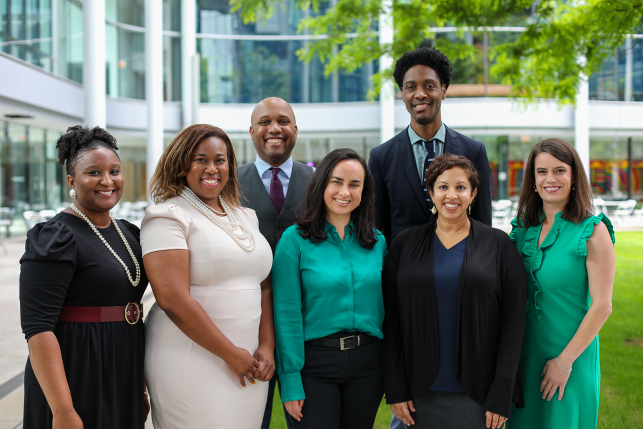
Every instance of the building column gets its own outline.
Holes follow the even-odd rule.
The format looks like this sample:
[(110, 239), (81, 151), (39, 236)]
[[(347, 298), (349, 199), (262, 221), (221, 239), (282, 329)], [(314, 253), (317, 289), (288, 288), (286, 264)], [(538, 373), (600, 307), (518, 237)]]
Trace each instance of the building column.
[[(389, 76), (383, 76), (380, 94), (380, 143), (383, 143), (394, 137), (395, 133), (394, 102), (395, 92), (393, 82)], [(379, 17), (379, 31), (380, 45), (392, 44), (394, 39), (394, 34), (392, 10), (392, 0), (383, 0), (383, 12)], [(387, 70), (393, 65), (393, 58), (389, 55), (383, 55), (379, 61), (379, 71)]]
[(194, 94), (194, 76), (199, 77), (198, 73), (194, 73), (194, 57), (196, 54), (196, 0), (181, 0), (181, 56), (182, 78), (182, 119), (184, 128), (196, 123), (196, 113), (195, 109), (199, 106), (198, 94)]
[(626, 64), (625, 69), (625, 94), (624, 101), (633, 101), (632, 97), (633, 81), (633, 52), (632, 39), (631, 35), (627, 35), (625, 43)]
[(164, 148), (163, 133), (163, 59), (162, 2), (157, 0), (145, 0), (145, 87), (147, 110), (147, 133), (146, 156), (146, 175), (149, 194), (149, 183)]
[(587, 76), (582, 75), (581, 78), (578, 92), (576, 96), (576, 105), (574, 122), (575, 138), (575, 147), (582, 162), (589, 179), (590, 176), (590, 156), (589, 133), (589, 88)]
[(105, 128), (106, 124), (106, 51), (105, 24), (105, 0), (84, 1), (83, 8), (84, 43), (83, 78), (84, 104), (84, 124), (90, 127), (99, 126)]

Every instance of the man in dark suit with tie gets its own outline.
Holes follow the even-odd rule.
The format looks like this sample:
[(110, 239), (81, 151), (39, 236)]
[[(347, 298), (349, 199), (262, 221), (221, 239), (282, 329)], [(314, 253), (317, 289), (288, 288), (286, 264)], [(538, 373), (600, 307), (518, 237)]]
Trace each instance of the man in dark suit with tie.
[(405, 106), (411, 117), (411, 124), (396, 136), (371, 151), (369, 164), (375, 183), (376, 205), (378, 212), (378, 220), (389, 245), (398, 233), (408, 228), (425, 224), (431, 220), (433, 204), (424, 185), (424, 174), (434, 157), (447, 153), (461, 155), (472, 161), (480, 174), (481, 184), (470, 217), (491, 226), (491, 202), (490, 169), (484, 145), (449, 128), (441, 121), (441, 103), (446, 97), (452, 71), (448, 58), (436, 49), (420, 48), (404, 54), (395, 64), (394, 78), (402, 93)]
[[(279, 98), (274, 97), (262, 100), (254, 108), (251, 119), (250, 135), (257, 153), (257, 157), (254, 163), (247, 164), (239, 168), (238, 175), (242, 196), (241, 201), (244, 206), (255, 210), (259, 221), (259, 229), (269, 243), (274, 254), (277, 243), (286, 229), (295, 223), (295, 217), (303, 207), (299, 207), (309, 180), (313, 172), (312, 167), (293, 161), (291, 154), (296, 142), (298, 131), (293, 110), (287, 102)], [(261, 429), (269, 429), (275, 385), (277, 380), (276, 371), (270, 381), (268, 400)], [(288, 428), (292, 429), (288, 414), (285, 413)]]
[[(379, 225), (390, 247), (397, 234), (408, 228), (428, 223), (434, 215), (431, 211), (433, 206), (424, 183), (424, 174), (435, 157), (447, 153), (464, 156), (473, 162), (480, 175), (480, 184), (470, 217), (491, 226), (491, 202), (490, 169), (484, 145), (447, 127), (441, 120), (441, 103), (446, 97), (452, 71), (448, 58), (436, 49), (420, 48), (404, 54), (396, 63), (393, 76), (402, 93), (404, 102), (411, 117), (411, 124), (395, 137), (372, 150), (370, 155), (369, 166), (373, 176)], [(390, 429), (401, 429), (405, 427), (402, 421), (393, 416)]]

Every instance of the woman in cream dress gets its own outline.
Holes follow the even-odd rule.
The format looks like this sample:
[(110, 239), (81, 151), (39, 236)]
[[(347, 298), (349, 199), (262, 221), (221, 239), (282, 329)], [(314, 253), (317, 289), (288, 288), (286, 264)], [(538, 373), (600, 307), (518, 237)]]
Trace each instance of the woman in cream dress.
[(274, 333), (269, 275), (272, 261), (271, 248), (258, 229), (258, 220), (253, 210), (240, 208), (235, 173), (235, 160), (230, 140), (220, 129), (207, 125), (194, 125), (180, 133), (163, 154), (151, 182), (152, 196), (158, 204), (147, 209), (142, 226), (141, 241), (146, 269), (157, 301), (146, 318), (145, 378), (151, 397), (154, 428), (222, 428), (255, 429), (261, 426), (268, 390), (268, 381), (274, 371)]

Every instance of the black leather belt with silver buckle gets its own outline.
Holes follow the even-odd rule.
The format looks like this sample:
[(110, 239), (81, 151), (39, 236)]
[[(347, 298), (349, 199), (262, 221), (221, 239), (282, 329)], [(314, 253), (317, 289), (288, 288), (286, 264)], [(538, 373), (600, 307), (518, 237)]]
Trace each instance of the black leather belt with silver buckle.
[(340, 338), (330, 338), (326, 337), (307, 341), (307, 344), (332, 348), (338, 348), (341, 350), (346, 350), (351, 349), (371, 343), (378, 339), (377, 337), (366, 334), (360, 334), (356, 335), (353, 335)]

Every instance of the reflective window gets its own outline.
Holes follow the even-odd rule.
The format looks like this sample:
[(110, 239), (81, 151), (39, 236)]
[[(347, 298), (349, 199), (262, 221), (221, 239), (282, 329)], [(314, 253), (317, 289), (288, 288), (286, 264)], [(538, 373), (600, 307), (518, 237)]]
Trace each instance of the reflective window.
[(632, 101), (643, 101), (643, 40), (639, 39), (633, 41), (633, 68), (632, 97)]
[(600, 69), (591, 76), (589, 80), (589, 95), (591, 100), (624, 100), (625, 74), (625, 65), (626, 59), (623, 47), (612, 55), (607, 57)]
[(324, 66), (319, 60), (314, 60), (309, 63), (299, 62), (296, 52), (304, 42), (296, 41), (255, 41), (245, 40), (237, 41), (200, 38), (197, 41), (197, 49), (201, 56), (201, 103), (255, 103), (267, 97), (276, 96), (294, 103), (315, 102), (365, 101), (372, 74), (377, 71), (376, 64), (362, 67), (350, 73), (339, 73), (325, 77)]
[(107, 72), (106, 76), (107, 86), (107, 92), (110, 96), (117, 97), (139, 99), (145, 99), (145, 42), (144, 33), (131, 31), (108, 24), (106, 24), (106, 39), (107, 49), (106, 54)]
[(3, 52), (48, 70), (52, 71), (52, 51), (51, 0), (3, 0), (0, 4), (0, 45)]
[[(294, 0), (288, 0), (276, 5), (275, 12), (270, 19), (261, 22), (244, 24), (237, 13), (231, 14), (229, 0), (197, 0), (197, 33), (208, 34), (229, 34), (252, 35), (292, 35), (299, 34), (297, 30), (301, 18), (317, 15), (311, 10), (303, 11), (296, 7)], [(319, 13), (323, 15), (330, 6), (332, 2), (320, 2)]]
[(0, 121), (0, 206), (16, 208), (16, 218), (20, 218), (23, 210), (35, 210), (54, 209), (61, 205), (62, 195), (63, 167), (57, 164), (57, 155), (55, 147), (55, 140), (61, 135), (57, 132), (11, 122)]
[(83, 12), (81, 7), (77, 2), (70, 0), (65, 0), (56, 3), (56, 19), (54, 23), (54, 45), (56, 53), (53, 72), (57, 74), (80, 83), (83, 83), (83, 61), (84, 57), (83, 20)]
[(106, 18), (120, 23), (143, 27), (145, 26), (145, 19), (144, 10), (145, 0), (106, 0), (105, 4), (106, 8), (105, 7)]
[(628, 197), (628, 187), (631, 187), (632, 198), (639, 199), (643, 196), (643, 139), (639, 137), (632, 138), (632, 164), (630, 172), (628, 161), (628, 139), (624, 137), (590, 137), (591, 178), (592, 188), (595, 195), (600, 195), (607, 199), (624, 199)]

